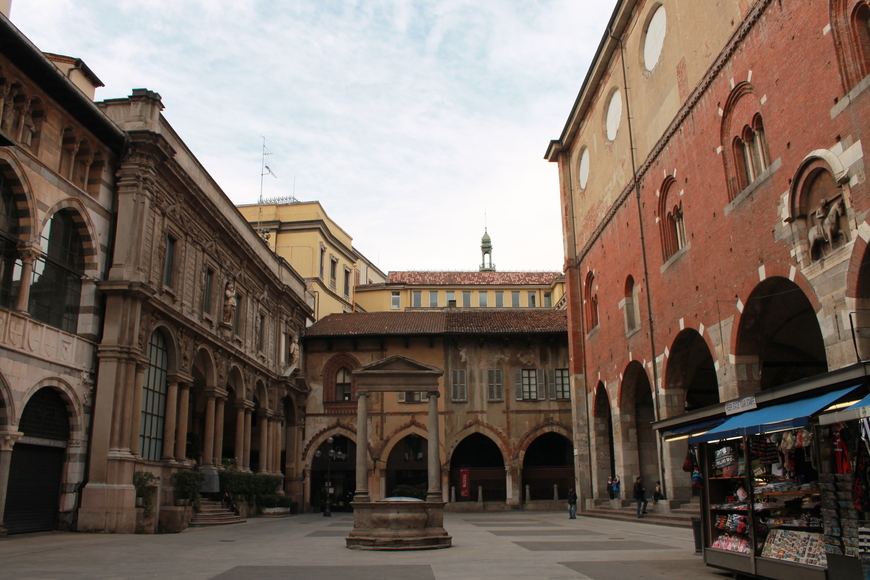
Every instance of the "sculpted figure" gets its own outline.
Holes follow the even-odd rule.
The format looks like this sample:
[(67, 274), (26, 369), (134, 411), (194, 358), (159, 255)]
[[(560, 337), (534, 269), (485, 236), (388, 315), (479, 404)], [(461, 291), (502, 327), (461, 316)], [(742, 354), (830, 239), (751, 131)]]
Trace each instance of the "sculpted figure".
[(230, 324), (233, 322), (237, 304), (234, 280), (230, 279), (226, 282), (225, 293), (225, 298), (223, 310), (223, 322)]

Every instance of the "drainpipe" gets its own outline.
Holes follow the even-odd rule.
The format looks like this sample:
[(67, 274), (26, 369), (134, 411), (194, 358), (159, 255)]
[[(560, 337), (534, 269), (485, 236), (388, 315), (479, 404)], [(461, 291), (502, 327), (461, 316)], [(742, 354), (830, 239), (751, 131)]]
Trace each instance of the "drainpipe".
[[(630, 146), (630, 156), (632, 168), (632, 177), (636, 200), (639, 223), (639, 232), (643, 266), (643, 273), (646, 286), (646, 290), (648, 313), (648, 321), (650, 332), (650, 346), (652, 353), (653, 390), (654, 421), (660, 421), (660, 414), (658, 396), (658, 388), (659, 380), (656, 359), (656, 354), (653, 312), (650, 286), (648, 260), (645, 241), (641, 196), (635, 154), (635, 146), (633, 137), (632, 120), (625, 60), (625, 48), (621, 38), (614, 36), (612, 30), (607, 34), (618, 43), (622, 68)], [(667, 498), (666, 481), (664, 475), (663, 447), (660, 433), (656, 433), (656, 441), (659, 479), (662, 483), (662, 490)]]

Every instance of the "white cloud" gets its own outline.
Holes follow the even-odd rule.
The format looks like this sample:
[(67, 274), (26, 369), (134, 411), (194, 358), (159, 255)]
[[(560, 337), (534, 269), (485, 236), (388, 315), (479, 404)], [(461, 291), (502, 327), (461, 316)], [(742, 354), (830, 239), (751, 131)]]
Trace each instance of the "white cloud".
[(17, 0), (12, 7), (12, 20), (40, 49), (82, 57), (106, 84), (97, 98), (123, 97), (141, 86), (162, 94), (166, 117), (223, 189), (237, 203), (253, 203), (259, 194), (261, 135), (273, 153), (268, 162), (280, 179), (264, 182), (265, 196), (293, 194), (304, 200), (320, 200), (333, 218), (354, 237), (355, 246), (384, 269), (476, 269), (486, 210), (498, 269), (559, 270), (563, 262), (556, 167), (541, 159), (548, 140), (559, 136), (615, 3), (586, 0), (356, 0), (306, 0), (276, 3), (216, 0), (96, 0), (86, 3), (69, 0)]

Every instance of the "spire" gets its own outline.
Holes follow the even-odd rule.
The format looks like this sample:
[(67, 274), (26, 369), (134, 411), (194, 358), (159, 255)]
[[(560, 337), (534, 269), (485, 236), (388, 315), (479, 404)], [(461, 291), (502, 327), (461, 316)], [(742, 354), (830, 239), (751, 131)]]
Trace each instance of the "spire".
[(483, 272), (488, 271), (496, 271), (495, 265), (492, 262), (492, 242), (485, 226), (485, 232), (481, 240), (482, 262), (480, 266), (479, 271)]

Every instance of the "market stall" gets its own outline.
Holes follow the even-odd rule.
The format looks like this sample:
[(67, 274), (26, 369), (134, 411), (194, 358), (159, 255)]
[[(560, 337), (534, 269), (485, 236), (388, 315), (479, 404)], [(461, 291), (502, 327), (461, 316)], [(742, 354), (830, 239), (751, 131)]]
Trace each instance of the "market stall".
[[(795, 580), (820, 580), (831, 578), (846, 580), (847, 576), (829, 574), (829, 556), (837, 547), (845, 557), (846, 539), (851, 552), (853, 536), (856, 544), (860, 517), (845, 489), (852, 484), (853, 465), (837, 461), (827, 429), (818, 428), (819, 418), (847, 401), (851, 404), (867, 394), (867, 387), (863, 383), (832, 389), (825, 389), (758, 408), (754, 401), (736, 401), (726, 407), (734, 411), (722, 423), (688, 439), (697, 447), (699, 463), (706, 483), (702, 501), (702, 521), (705, 562), (709, 565), (737, 572), (769, 578)], [(836, 547), (832, 539), (835, 518), (842, 538)]]

